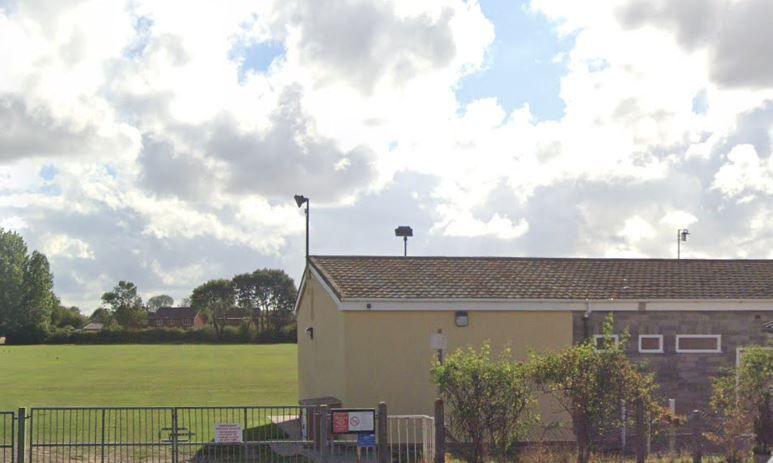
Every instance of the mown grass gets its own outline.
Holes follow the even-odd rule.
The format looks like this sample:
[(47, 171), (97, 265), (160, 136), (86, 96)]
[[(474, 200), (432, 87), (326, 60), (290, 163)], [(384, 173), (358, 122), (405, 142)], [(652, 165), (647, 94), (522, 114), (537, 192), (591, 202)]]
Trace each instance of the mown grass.
[(196, 405), (207, 406), (230, 405), (288, 405), (297, 403), (296, 345), (292, 344), (272, 345), (102, 345), (76, 346), (70, 345), (0, 346), (0, 410), (12, 410), (22, 406), (173, 406)]

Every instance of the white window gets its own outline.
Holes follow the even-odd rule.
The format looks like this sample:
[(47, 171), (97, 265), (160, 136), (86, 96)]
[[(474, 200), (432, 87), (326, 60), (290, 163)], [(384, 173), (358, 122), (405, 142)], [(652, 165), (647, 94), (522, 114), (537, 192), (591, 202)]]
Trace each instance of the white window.
[(721, 335), (676, 335), (676, 352), (681, 353), (718, 353), (722, 352), (721, 347)]
[(607, 347), (613, 343), (616, 347), (619, 343), (619, 339), (618, 335), (594, 335), (593, 343), (595, 351), (603, 351), (607, 349)]
[(663, 353), (663, 335), (656, 335), (649, 334), (645, 335), (639, 335), (638, 342), (638, 349), (640, 353)]

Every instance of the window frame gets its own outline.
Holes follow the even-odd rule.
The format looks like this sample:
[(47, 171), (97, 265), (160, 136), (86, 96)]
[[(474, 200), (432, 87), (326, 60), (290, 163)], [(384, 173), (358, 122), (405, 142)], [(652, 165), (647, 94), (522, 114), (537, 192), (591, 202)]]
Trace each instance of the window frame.
[[(675, 338), (675, 351), (678, 353), (722, 353), (722, 339), (720, 334), (677, 334)], [(717, 348), (712, 350), (702, 349), (680, 349), (679, 344), (679, 340), (683, 338), (689, 339), (702, 338), (712, 338), (717, 340)]]
[[(662, 334), (640, 334), (638, 337), (638, 352), (641, 353), (649, 354), (664, 353), (664, 339)], [(659, 341), (659, 349), (642, 349), (642, 338), (657, 338)]]
[(609, 349), (598, 349), (597, 339), (614, 339), (614, 345), (617, 346), (619, 345), (619, 335), (617, 334), (606, 335), (602, 334), (593, 334), (593, 345), (594, 351), (599, 352), (603, 352)]

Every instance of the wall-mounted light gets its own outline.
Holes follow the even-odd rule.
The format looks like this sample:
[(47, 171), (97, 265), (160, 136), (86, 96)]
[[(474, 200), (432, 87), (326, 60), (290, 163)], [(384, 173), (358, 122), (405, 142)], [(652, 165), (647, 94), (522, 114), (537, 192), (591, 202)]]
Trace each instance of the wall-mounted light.
[(314, 331), (313, 327), (309, 327), (305, 329), (305, 331), (309, 337), (309, 339), (314, 339)]
[(457, 327), (464, 327), (468, 326), (469, 322), (469, 317), (468, 312), (464, 311), (457, 311), (455, 314), (455, 323)]

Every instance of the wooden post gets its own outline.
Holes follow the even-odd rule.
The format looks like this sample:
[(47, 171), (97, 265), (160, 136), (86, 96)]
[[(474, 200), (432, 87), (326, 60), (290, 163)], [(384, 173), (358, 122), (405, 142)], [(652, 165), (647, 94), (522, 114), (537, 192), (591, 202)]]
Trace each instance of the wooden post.
[(622, 424), (621, 429), (621, 454), (625, 455), (627, 444), (627, 413), (625, 401), (621, 400), (621, 420)]
[(636, 459), (637, 463), (645, 463), (647, 456), (647, 452), (648, 428), (645, 423), (646, 419), (643, 400), (639, 399), (635, 402), (636, 424), (637, 443), (636, 448)]
[[(669, 452), (672, 456), (676, 454), (676, 426), (675, 422), (671, 422), (669, 426), (668, 437)], [(676, 414), (675, 399), (671, 398), (673, 399), (669, 399), (669, 409), (672, 417), (677, 415)]]
[(322, 462), (327, 461), (329, 446), (329, 428), (328, 424), (329, 420), (328, 406), (324, 404), (319, 407), (319, 429), (318, 433), (319, 437), (319, 442), (318, 444)]
[(699, 410), (693, 410), (691, 414), (692, 427), (693, 447), (693, 463), (702, 463), (702, 422)]
[(438, 397), (435, 402), (434, 412), (435, 438), (435, 463), (445, 463), (445, 444), (446, 440), (445, 435), (445, 428), (444, 424), (445, 420), (444, 415), (444, 401)]
[(378, 459), (378, 463), (391, 463), (391, 455), (389, 455), (388, 434), (388, 417), (387, 406), (385, 402), (381, 402), (378, 404), (377, 415), (377, 439)]

